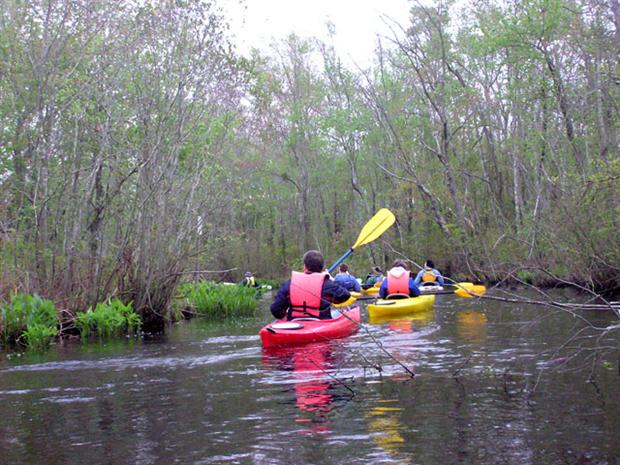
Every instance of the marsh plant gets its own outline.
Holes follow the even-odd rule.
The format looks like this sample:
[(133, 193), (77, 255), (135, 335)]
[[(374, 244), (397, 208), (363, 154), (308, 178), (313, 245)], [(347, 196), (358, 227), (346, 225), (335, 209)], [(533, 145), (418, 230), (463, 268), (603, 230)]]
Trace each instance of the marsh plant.
[(57, 326), (58, 322), (57, 313), (54, 303), (50, 300), (44, 299), (38, 295), (22, 294), (13, 294), (8, 304), (0, 303), (0, 339), (4, 347), (23, 345), (29, 349), (42, 350), (48, 347), (53, 339), (58, 333)]
[(253, 316), (256, 309), (257, 299), (257, 292), (254, 288), (249, 288), (233, 285), (220, 285), (208, 282), (202, 282), (197, 284), (183, 285), (181, 291), (186, 300), (189, 307), (196, 313), (202, 316), (215, 319), (245, 316)]
[(113, 337), (117, 337), (126, 333), (131, 334), (137, 332), (142, 324), (141, 318), (134, 310), (131, 303), (125, 304), (118, 299), (109, 299), (108, 301), (97, 304), (94, 310), (91, 308), (84, 312), (78, 312), (75, 319), (75, 323), (80, 332), (82, 338), (85, 339), (92, 335), (102, 338)]

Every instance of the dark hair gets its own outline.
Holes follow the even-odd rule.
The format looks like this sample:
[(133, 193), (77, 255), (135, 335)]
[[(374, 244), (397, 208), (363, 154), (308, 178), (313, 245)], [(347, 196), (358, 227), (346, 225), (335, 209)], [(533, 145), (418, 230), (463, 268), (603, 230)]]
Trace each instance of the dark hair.
[(314, 250), (309, 250), (304, 254), (303, 259), (304, 264), (308, 271), (315, 272), (321, 272), (324, 267), (324, 259), (320, 251)]
[(347, 272), (348, 270), (348, 265), (344, 264), (341, 264), (339, 269), (341, 273), (342, 272)]
[(432, 260), (426, 260), (425, 265), (425, 266), (430, 268), (434, 268), (434, 264)]
[(382, 273), (382, 271), (378, 266), (374, 266), (376, 267), (373, 267), (372, 271), (376, 273)]
[(408, 265), (404, 260), (398, 259), (393, 262), (392, 268), (397, 267), (401, 267), (407, 270), (409, 269)]

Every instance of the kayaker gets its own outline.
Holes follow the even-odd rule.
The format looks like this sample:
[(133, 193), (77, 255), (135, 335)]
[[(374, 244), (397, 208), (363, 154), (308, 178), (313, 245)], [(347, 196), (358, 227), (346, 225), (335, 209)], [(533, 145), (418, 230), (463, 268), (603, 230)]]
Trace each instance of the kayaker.
[(416, 286), (423, 285), (437, 285), (444, 286), (444, 278), (438, 270), (434, 268), (434, 264), (432, 260), (427, 260), (424, 264), (423, 269), (419, 271), (414, 281)]
[(247, 271), (248, 272), (245, 272), (243, 280), (239, 283), (241, 286), (250, 288), (251, 287), (260, 287), (259, 285), (253, 276), (251, 272)]
[(377, 266), (372, 268), (371, 273), (367, 275), (365, 283), (362, 287), (365, 289), (375, 286), (377, 283), (381, 283), (385, 278), (383, 274), (381, 269)]
[(361, 292), (360, 284), (354, 276), (349, 273), (348, 269), (348, 265), (342, 264), (339, 269), (339, 273), (335, 276), (334, 281), (344, 287), (349, 291)]
[(332, 319), (331, 303), (343, 303), (351, 297), (349, 291), (331, 279), (329, 274), (324, 269), (324, 260), (322, 254), (315, 250), (310, 250), (305, 253), (303, 258), (304, 266), (304, 272), (292, 272), (291, 279), (283, 282), (270, 308), (274, 317), (278, 319), (286, 318), (290, 320), (294, 318), (311, 317), (322, 319)]
[(379, 296), (384, 299), (389, 296), (395, 294), (406, 295), (410, 297), (420, 296), (420, 291), (412, 278), (407, 263), (403, 260), (396, 260), (393, 264), (391, 269), (387, 273), (386, 279), (383, 280), (379, 292)]

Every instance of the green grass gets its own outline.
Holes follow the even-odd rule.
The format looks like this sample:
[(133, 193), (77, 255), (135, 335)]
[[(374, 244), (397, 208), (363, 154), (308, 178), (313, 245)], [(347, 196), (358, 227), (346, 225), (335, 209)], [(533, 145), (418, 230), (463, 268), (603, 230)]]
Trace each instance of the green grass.
[(52, 340), (57, 334), (57, 313), (54, 303), (37, 295), (23, 294), (12, 294), (9, 304), (0, 304), (0, 340), (4, 347), (22, 345), (33, 350), (43, 350), (50, 346)]
[(278, 290), (283, 280), (279, 279), (259, 279), (257, 280), (260, 286), (271, 286), (273, 290)]
[(179, 287), (179, 291), (192, 311), (207, 318), (218, 319), (237, 317), (253, 316), (256, 310), (257, 298), (257, 291), (252, 288), (246, 288), (239, 286), (234, 286), (218, 285), (214, 283), (205, 282), (194, 284), (184, 284)]
[(91, 336), (95, 335), (100, 338), (118, 337), (126, 333), (134, 333), (138, 331), (141, 326), (142, 322), (139, 316), (133, 309), (131, 303), (125, 304), (116, 298), (102, 303), (98, 303), (93, 311), (91, 307), (85, 312), (78, 312), (75, 319), (75, 323), (80, 332), (82, 338), (85, 340)]

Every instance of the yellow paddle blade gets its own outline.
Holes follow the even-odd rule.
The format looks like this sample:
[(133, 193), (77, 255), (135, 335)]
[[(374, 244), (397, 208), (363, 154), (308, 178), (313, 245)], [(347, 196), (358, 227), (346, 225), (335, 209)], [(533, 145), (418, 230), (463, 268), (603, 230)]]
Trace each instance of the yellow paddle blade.
[(364, 245), (373, 241), (383, 234), (395, 221), (395, 217), (393, 213), (386, 208), (382, 208), (368, 221), (361, 231), (355, 243), (351, 248), (355, 249), (360, 246)]
[(457, 288), (455, 292), (456, 295), (463, 298), (471, 298), (471, 297), (484, 295), (486, 291), (486, 287), (483, 285), (476, 285), (470, 282), (461, 282), (456, 284)]

